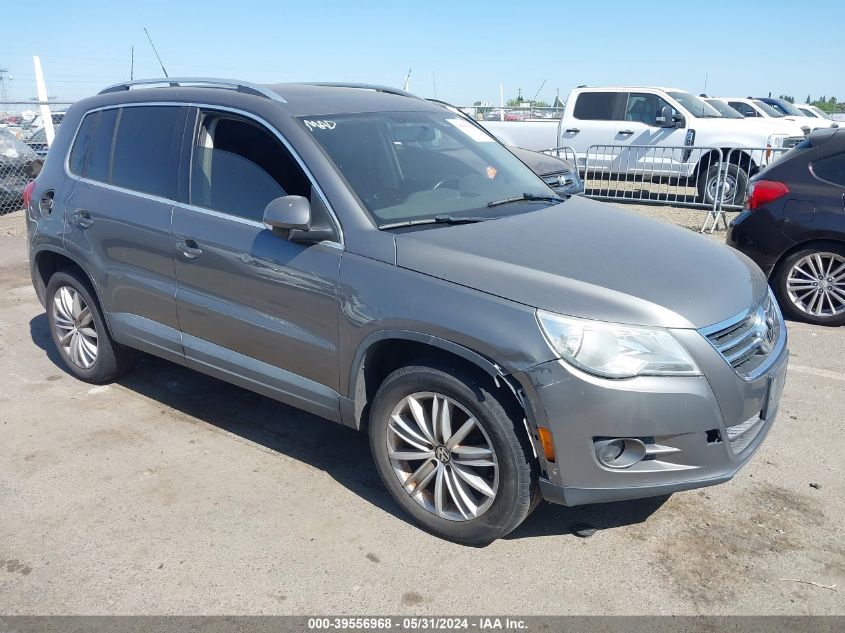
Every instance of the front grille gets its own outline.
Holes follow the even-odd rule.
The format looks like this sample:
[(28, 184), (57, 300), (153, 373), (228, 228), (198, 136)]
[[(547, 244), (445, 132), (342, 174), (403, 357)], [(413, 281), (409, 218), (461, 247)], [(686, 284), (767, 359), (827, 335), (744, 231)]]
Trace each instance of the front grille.
[(753, 378), (766, 365), (769, 358), (781, 338), (783, 325), (782, 317), (770, 292), (764, 303), (756, 309), (726, 324), (707, 328), (702, 331), (709, 341), (742, 378)]
[(783, 140), (782, 147), (785, 148), (792, 148), (806, 138), (803, 136), (794, 136), (792, 137), (788, 137)]
[(565, 172), (560, 172), (543, 176), (544, 182), (553, 189), (558, 190), (558, 189), (566, 191), (572, 188), (576, 185), (576, 177), (573, 172), (569, 171)]
[(763, 419), (759, 413), (753, 417), (743, 422), (736, 425), (727, 427), (727, 432), (730, 448), (736, 454), (740, 453), (748, 447), (762, 428), (763, 424)]

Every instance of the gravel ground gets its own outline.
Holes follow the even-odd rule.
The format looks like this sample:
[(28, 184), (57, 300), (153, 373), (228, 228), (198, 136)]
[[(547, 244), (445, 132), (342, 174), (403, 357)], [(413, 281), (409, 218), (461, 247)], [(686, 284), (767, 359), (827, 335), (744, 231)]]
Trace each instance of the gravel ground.
[[(384, 491), (373, 468), (364, 436), (167, 362), (146, 357), (134, 372), (112, 385), (95, 387), (75, 380), (62, 369), (50, 341), (45, 317), (30, 286), (21, 213), (0, 218), (0, 447), (0, 614), (474, 614), (845, 614), (845, 476), (845, 434), (845, 330), (790, 324), (792, 359), (779, 419), (759, 452), (734, 480), (721, 486), (656, 499), (571, 509), (543, 504), (518, 530), (485, 548), (466, 548), (433, 538), (410, 525)], [(629, 210), (698, 229), (703, 216), (700, 211), (628, 206)], [(585, 521), (599, 529), (592, 538), (576, 538), (571, 527)]]

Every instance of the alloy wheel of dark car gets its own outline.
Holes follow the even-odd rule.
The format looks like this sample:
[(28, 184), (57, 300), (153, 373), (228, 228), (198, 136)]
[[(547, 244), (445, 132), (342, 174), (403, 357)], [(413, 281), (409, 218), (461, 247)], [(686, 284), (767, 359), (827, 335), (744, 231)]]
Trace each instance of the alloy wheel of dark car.
[(794, 318), (822, 325), (845, 325), (845, 248), (831, 244), (822, 246), (802, 249), (790, 255), (779, 268), (776, 284), (776, 288), (782, 308)]

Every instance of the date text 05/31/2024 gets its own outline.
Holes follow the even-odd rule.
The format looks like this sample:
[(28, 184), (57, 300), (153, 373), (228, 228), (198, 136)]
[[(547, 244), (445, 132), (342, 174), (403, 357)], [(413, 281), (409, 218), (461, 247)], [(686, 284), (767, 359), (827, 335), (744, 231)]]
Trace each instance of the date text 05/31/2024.
[(398, 619), (387, 617), (339, 617), (309, 618), (307, 624), (308, 630), (391, 630), (395, 628), (401, 630), (414, 630), (427, 631), (446, 630), (515, 631), (527, 629), (525, 621), (517, 618), (497, 617), (479, 617), (475, 618), (461, 617), (431, 617), (405, 617)]

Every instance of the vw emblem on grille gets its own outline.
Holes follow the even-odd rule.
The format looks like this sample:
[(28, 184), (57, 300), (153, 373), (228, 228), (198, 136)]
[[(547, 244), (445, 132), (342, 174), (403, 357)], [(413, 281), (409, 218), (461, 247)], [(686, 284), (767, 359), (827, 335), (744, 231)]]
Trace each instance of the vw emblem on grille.
[(450, 461), (450, 451), (443, 445), (436, 447), (434, 453), (436, 458), (441, 462), (445, 464)]
[(760, 343), (760, 349), (763, 353), (767, 354), (771, 353), (774, 348), (776, 341), (775, 317), (771, 306), (761, 307), (758, 312), (755, 327), (756, 335)]

